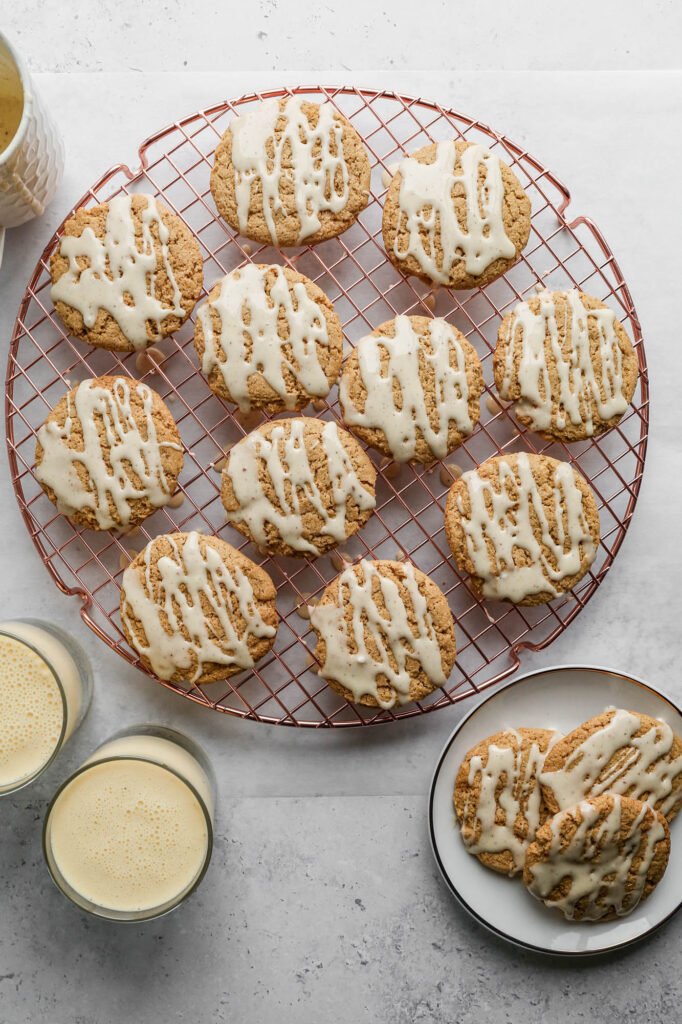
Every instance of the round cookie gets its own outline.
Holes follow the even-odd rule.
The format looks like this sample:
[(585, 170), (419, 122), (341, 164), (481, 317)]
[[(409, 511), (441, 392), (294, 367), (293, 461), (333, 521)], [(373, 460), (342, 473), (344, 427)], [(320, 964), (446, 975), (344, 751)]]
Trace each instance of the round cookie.
[(515, 175), (497, 155), (479, 144), (449, 141), (427, 145), (401, 162), (388, 187), (383, 214), (383, 240), (388, 257), (398, 270), (409, 276), (416, 276), (427, 283), (459, 289), (482, 287), (505, 273), (516, 261), (527, 243), (530, 230), (531, 203)]
[(221, 495), (228, 522), (248, 539), (273, 554), (317, 557), (332, 549), (365, 525), (375, 506), (376, 470), (358, 442), (334, 422), (304, 416), (265, 423), (231, 448), (223, 470)]
[(272, 413), (301, 409), (313, 400), (326, 397), (338, 377), (342, 362), (343, 336), (341, 325), (329, 299), (313, 282), (289, 268), (276, 265), (248, 264), (224, 276), (212, 289), (207, 300), (197, 311), (194, 340), (201, 367), (214, 393), (242, 410), (259, 409)]
[(568, 464), (543, 455), (519, 453), (490, 458), (477, 469), (465, 473), (453, 485), (448, 496), (445, 513), (445, 529), (447, 540), (459, 570), (470, 575), (470, 585), (476, 596), (524, 605), (540, 605), (570, 591), (587, 572), (597, 553), (599, 541), (599, 517), (595, 498), (585, 480)]
[(70, 334), (94, 346), (117, 351), (131, 351), (144, 348), (176, 331), (189, 316), (200, 294), (203, 280), (203, 266), (198, 244), (185, 224), (159, 201), (146, 194), (121, 195), (95, 207), (79, 209), (66, 223), (64, 234), (51, 259), (52, 297), (56, 311)]
[(560, 737), (554, 730), (519, 728), (518, 730), (506, 729), (480, 742), (467, 753), (457, 774), (454, 790), (454, 804), (464, 846), (486, 866), (501, 873), (511, 876), (523, 870), (526, 851), (538, 828), (550, 816), (543, 800), (538, 778), (548, 750)]
[(562, 739), (550, 752), (540, 777), (544, 799), (553, 813), (584, 799), (597, 796), (605, 790), (645, 801), (672, 821), (682, 805), (682, 741), (665, 722), (640, 713), (613, 708), (585, 722)]
[(665, 818), (648, 805), (628, 797), (605, 793), (597, 797), (583, 801), (557, 814), (540, 827), (526, 854), (523, 879), (530, 893), (548, 906), (557, 908), (570, 920), (610, 920), (627, 915), (649, 896), (665, 872), (670, 852), (670, 832)]
[(137, 525), (169, 501), (177, 485), (177, 479), (183, 465), (183, 447), (175, 421), (161, 398), (147, 385), (123, 376), (105, 376), (83, 381), (60, 400), (37, 433), (34, 474), (48, 497), (75, 525), (93, 530), (126, 529)]
[(484, 386), (481, 364), (474, 348), (459, 331), (443, 319), (403, 315), (382, 325), (361, 340), (346, 361), (340, 382), (339, 397), (344, 423), (364, 442), (398, 462), (413, 460), (427, 464), (445, 456), (471, 435), (480, 417), (480, 399)]
[(309, 103), (299, 97), (268, 100), (232, 121), (216, 149), (210, 187), (220, 215), (235, 231), (258, 242), (282, 247), (315, 244), (339, 235), (351, 226), (369, 200), (370, 166), (367, 153), (357, 133), (348, 120), (329, 103)]
[(122, 624), (128, 642), (139, 655), (145, 668), (162, 680), (203, 684), (225, 679), (253, 666), (272, 646), (277, 630), (274, 584), (265, 571), (220, 538), (190, 532), (158, 536), (147, 545), (128, 566), (123, 575), (120, 603)]
[(614, 313), (602, 302), (576, 290), (544, 291), (517, 305), (501, 322), (493, 364), (496, 387), (504, 400), (514, 404), (514, 414), (523, 425), (550, 440), (572, 442), (599, 435), (617, 424), (631, 402), (637, 382), (638, 362), (633, 345)]
[(310, 622), (317, 635), (316, 657), (320, 664), (319, 674), (335, 692), (352, 702), (387, 709), (424, 698), (436, 688), (445, 684), (455, 661), (456, 649), (454, 623), (446, 598), (431, 579), (410, 563), (364, 560), (346, 568), (327, 588), (319, 603), (310, 610)]

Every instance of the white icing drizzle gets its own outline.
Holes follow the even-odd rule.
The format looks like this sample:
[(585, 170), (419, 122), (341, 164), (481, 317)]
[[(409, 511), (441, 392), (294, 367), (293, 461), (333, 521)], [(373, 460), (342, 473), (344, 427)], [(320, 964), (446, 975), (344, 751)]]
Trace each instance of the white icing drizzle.
[[(511, 464), (503, 459), (498, 461), (498, 482), (486, 480), (475, 469), (462, 475), (470, 499), (470, 513), (465, 514), (462, 496), (456, 498), (475, 576), (483, 581), (482, 590), (484, 597), (517, 603), (534, 594), (547, 593), (560, 596), (556, 584), (564, 578), (577, 574), (581, 568), (581, 553), (589, 565), (597, 551), (584, 515), (582, 494), (575, 482), (574, 472), (569, 464), (560, 462), (554, 471), (552, 500), (557, 521), (552, 531), (527, 453), (516, 455), (516, 469), (520, 483)], [(530, 557), (530, 564), (516, 567), (513, 557), (514, 549), (523, 549)], [(531, 510), (539, 525), (539, 538), (535, 535)], [(509, 490), (517, 496), (512, 500)], [(549, 549), (551, 558), (544, 552)]]
[[(127, 339), (138, 349), (146, 347), (154, 338), (148, 337), (147, 322), (155, 323), (157, 336), (164, 319), (172, 315), (183, 318), (186, 313), (181, 304), (182, 297), (171, 268), (168, 245), (170, 233), (163, 221), (155, 199), (146, 194), (147, 206), (140, 213), (142, 235), (140, 248), (135, 233), (135, 223), (132, 213), (132, 195), (120, 195), (109, 201), (104, 238), (100, 240), (88, 225), (79, 236), (64, 235), (60, 244), (60, 253), (69, 259), (69, 268), (51, 287), (52, 302), (61, 301), (78, 310), (87, 328), (93, 327), (100, 309), (106, 310), (116, 321)], [(157, 227), (163, 266), (173, 289), (173, 305), (167, 308), (155, 295), (155, 275), (160, 269), (152, 227), (155, 223)], [(89, 265), (81, 270), (78, 260), (87, 258)], [(132, 299), (132, 304), (125, 303), (126, 296)]]
[[(356, 703), (363, 696), (371, 694), (382, 708), (392, 708), (396, 703), (403, 704), (410, 701), (410, 673), (407, 668), (407, 659), (416, 660), (430, 680), (439, 687), (445, 683), (441, 651), (426, 600), (419, 588), (412, 564), (404, 563), (401, 584), (407, 591), (412, 611), (416, 621), (415, 632), (409, 622), (407, 609), (399, 587), (394, 580), (382, 574), (373, 561), (363, 561), (354, 566), (349, 566), (338, 578), (338, 604), (317, 604), (310, 612), (310, 624), (318, 631), (326, 646), (325, 660), (319, 672), (320, 677), (337, 681), (352, 693)], [(380, 684), (389, 684), (396, 693), (388, 700), (381, 699), (378, 688)], [(378, 608), (373, 595), (373, 586), (379, 587), (386, 609), (385, 613)], [(349, 604), (352, 611), (350, 626), (346, 623), (345, 610)], [(358, 569), (362, 571), (364, 579), (359, 580)], [(370, 643), (377, 653), (370, 652)]]
[(627, 795), (658, 806), (663, 814), (669, 813), (682, 795), (672, 791), (673, 780), (682, 772), (682, 757), (668, 758), (674, 741), (674, 733), (668, 724), (660, 720), (640, 737), (635, 736), (643, 724), (640, 716), (623, 709), (616, 709), (608, 723), (594, 732), (573, 751), (559, 770), (544, 772), (540, 776), (541, 782), (552, 790), (561, 810), (587, 797), (596, 796), (606, 791)]
[[(456, 173), (457, 151), (454, 140), (437, 144), (435, 162), (428, 164), (414, 158), (405, 158), (398, 167), (401, 178), (399, 196), (400, 224), (404, 218), (408, 236), (405, 248), (401, 250), (397, 231), (394, 246), (395, 255), (402, 260), (412, 255), (431, 280), (440, 283), (448, 282), (453, 265), (463, 259), (467, 274), (479, 275), (498, 258), (513, 258), (516, 254), (515, 244), (505, 234), (503, 218), (504, 187), (499, 157), (477, 143), (470, 146), (460, 153), (460, 171)], [(453, 197), (453, 189), (463, 189), (466, 204), (465, 227), (458, 220)], [(436, 244), (437, 232), (440, 236), (442, 259), (439, 266)], [(484, 168), (485, 175), (483, 183), (479, 185), (479, 169)]]
[[(579, 291), (572, 289), (556, 294), (546, 290), (539, 293), (540, 311), (534, 314), (528, 301), (520, 303), (514, 309), (506, 351), (502, 397), (511, 400), (513, 384), (518, 380), (521, 396), (515, 406), (535, 430), (546, 430), (553, 426), (563, 430), (569, 421), (573, 426), (584, 426), (586, 435), (594, 434), (594, 409), (602, 422), (624, 413), (628, 404), (623, 393), (622, 354), (615, 328), (615, 314), (608, 308), (586, 309)], [(597, 328), (599, 377), (590, 351), (589, 321)], [(558, 297), (565, 301), (566, 322), (562, 337), (556, 319)], [(550, 382), (548, 358), (558, 374), (558, 392), (554, 391)], [(520, 353), (520, 362), (516, 370), (515, 359)]]
[[(169, 679), (197, 663), (191, 681), (199, 679), (206, 663), (214, 663), (228, 667), (250, 668), (254, 663), (248, 645), (249, 638), (274, 637), (276, 628), (265, 623), (258, 608), (249, 578), (239, 566), (228, 567), (214, 547), (207, 542), (202, 553), (199, 532), (190, 532), (181, 544), (171, 535), (166, 536), (174, 553), (153, 560), (155, 540), (144, 549), (144, 581), (139, 578), (137, 565), (130, 565), (123, 574), (122, 585), (125, 595), (121, 613), (132, 638), (136, 636), (134, 622), (141, 624), (147, 643), (135, 643), (139, 653), (146, 656), (155, 674), (162, 679)], [(218, 629), (212, 625), (203, 609), (206, 603), (218, 622)], [(234, 619), (240, 615), (245, 625), (238, 629)], [(164, 627), (164, 619), (171, 631), (170, 635)]]
[[(657, 817), (646, 830), (642, 828), (643, 821), (655, 814), (648, 805), (643, 806), (625, 836), (620, 837), (622, 815), (621, 796), (613, 795), (611, 809), (599, 825), (603, 813), (587, 800), (568, 810), (555, 815), (550, 824), (552, 838), (548, 858), (531, 866), (532, 882), (528, 887), (530, 892), (548, 905), (558, 907), (568, 919), (574, 919), (578, 902), (584, 899), (581, 916), (583, 920), (598, 920), (612, 910), (619, 916), (629, 914), (640, 903), (657, 843), (665, 838), (665, 829)], [(581, 820), (565, 849), (559, 830), (568, 817), (575, 819), (579, 815)], [(563, 879), (570, 879), (570, 888), (565, 896), (548, 897)], [(626, 892), (626, 882), (634, 877), (634, 887)], [(633, 871), (633, 863), (640, 856), (641, 861), (637, 869)], [(596, 826), (596, 834), (591, 838), (588, 832)]]
[[(296, 396), (287, 389), (283, 370), (288, 370), (309, 394), (322, 397), (328, 394), (330, 386), (318, 357), (317, 345), (330, 346), (325, 316), (319, 305), (309, 297), (304, 284), (298, 281), (290, 286), (281, 267), (276, 265), (261, 267), (249, 264), (223, 277), (219, 297), (202, 305), (198, 312), (204, 335), (205, 345), (201, 368), (207, 376), (218, 366), (227, 388), (241, 410), (247, 411), (252, 407), (248, 381), (256, 374), (260, 374), (288, 408), (296, 408)], [(216, 340), (211, 317), (212, 310), (220, 314), (220, 335)], [(288, 339), (281, 339), (279, 319), (283, 313), (288, 327)], [(267, 275), (274, 270), (276, 276), (268, 297), (265, 287)], [(291, 347), (291, 359), (285, 352), (286, 345)]]
[[(360, 426), (382, 430), (395, 461), (404, 462), (415, 456), (419, 432), (432, 451), (434, 458), (443, 458), (448, 452), (448, 434), (450, 423), (454, 421), (459, 432), (467, 437), (474, 429), (468, 407), (469, 397), (465, 355), (456, 332), (443, 318), (429, 320), (428, 339), (431, 351), (421, 341), (408, 316), (400, 315), (395, 320), (395, 337), (368, 335), (357, 344), (359, 371), (367, 393), (362, 413), (353, 403), (346, 378), (342, 375), (339, 392), (344, 421), (351, 426)], [(435, 400), (436, 426), (432, 422), (420, 373), (420, 352), (425, 362), (428, 375), (433, 374)], [(396, 406), (394, 390), (396, 384), (401, 397), (401, 409)], [(388, 365), (382, 366), (383, 354), (388, 352)]]
[[(71, 392), (67, 396), (67, 413), (63, 426), (48, 420), (38, 431), (37, 438), (44, 451), (43, 461), (35, 470), (36, 479), (55, 493), (58, 511), (67, 516), (91, 508), (101, 531), (130, 523), (132, 501), (146, 498), (153, 507), (165, 506), (172, 494), (163, 468), (162, 448), (183, 450), (177, 443), (158, 440), (153, 414), (153, 393), (145, 384), (117, 376), (111, 390), (92, 379), (81, 382), (75, 390), (72, 403)], [(142, 402), (144, 429), (138, 427), (131, 403), (131, 385)], [(83, 451), (69, 447), (77, 422), (82, 432)], [(87, 472), (87, 484), (81, 482), (77, 468), (80, 464)], [(103, 427), (104, 435), (100, 437), (98, 426)], [(111, 505), (117, 512), (112, 517)]]
[[(280, 193), (282, 180), (293, 182), (296, 211), (300, 223), (299, 244), (322, 227), (319, 215), (322, 211), (340, 212), (347, 205), (349, 192), (349, 175), (342, 146), (343, 126), (330, 103), (320, 104), (317, 126), (313, 128), (302, 108), (305, 101), (299, 97), (289, 97), (281, 111), (278, 99), (265, 100), (256, 109), (237, 118), (231, 123), (232, 141), (232, 162), (235, 172), (235, 192), (240, 232), (246, 234), (251, 201), (252, 186), (261, 184), (264, 215), (273, 244), (278, 244), (275, 215), (285, 210)], [(284, 123), (280, 138), (275, 137), (276, 122), (283, 117)], [(284, 152), (290, 153), (291, 167), (283, 167)], [(268, 156), (267, 143), (272, 143), (273, 157)]]
[[(523, 868), (526, 849), (533, 839), (540, 823), (542, 799), (538, 776), (547, 755), (535, 741), (526, 752), (522, 748), (523, 737), (515, 730), (507, 729), (504, 734), (510, 741), (508, 746), (489, 745), (485, 756), (475, 755), (471, 757), (467, 782), (470, 789), (462, 816), (461, 833), (466, 847), (471, 854), (509, 852), (513, 860), (512, 875)], [(480, 775), (480, 792), (476, 798), (473, 793), (473, 788)], [(560, 738), (560, 734), (554, 733), (547, 750)], [(505, 820), (498, 820), (500, 810)]]
[[(306, 420), (301, 417), (277, 423), (266, 436), (260, 431), (254, 431), (232, 448), (224, 471), (231, 481), (239, 509), (227, 513), (228, 521), (245, 523), (256, 543), (267, 546), (266, 524), (272, 524), (284, 542), (294, 550), (319, 555), (318, 547), (305, 538), (302, 505), (310, 503), (322, 521), (321, 532), (339, 542), (346, 539), (347, 501), (352, 501), (361, 511), (374, 508), (376, 499), (363, 485), (342, 442), (341, 434), (335, 422), (325, 422), (320, 438), (328, 469), (331, 486), (331, 493), (323, 493), (306, 448)], [(276, 495), (277, 506), (267, 498), (263, 485), (269, 479)], [(333, 507), (329, 508), (330, 496)]]

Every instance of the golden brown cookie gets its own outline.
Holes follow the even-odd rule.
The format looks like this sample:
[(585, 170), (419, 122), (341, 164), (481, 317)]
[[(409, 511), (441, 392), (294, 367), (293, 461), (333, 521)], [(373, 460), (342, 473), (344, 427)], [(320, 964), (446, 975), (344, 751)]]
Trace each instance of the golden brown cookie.
[(554, 730), (520, 728), (504, 730), (480, 742), (466, 754), (455, 781), (454, 805), (465, 847), (487, 867), (510, 876), (522, 871), (528, 846), (533, 840), (538, 827), (546, 820), (550, 813), (544, 803), (538, 779), (548, 750), (560, 737)]
[(287, 267), (248, 264), (224, 276), (210, 292), (207, 301), (197, 311), (194, 341), (200, 364), (215, 395), (238, 405), (241, 410), (261, 409), (271, 413), (301, 409), (311, 401), (326, 397), (338, 377), (342, 362), (343, 335), (340, 322), (329, 299), (312, 281)]
[(349, 701), (373, 707), (389, 708), (424, 698), (436, 688), (445, 684), (455, 662), (456, 651), (454, 623), (446, 598), (431, 579), (410, 563), (364, 560), (345, 569), (326, 589), (319, 603), (310, 610), (310, 622), (318, 637), (316, 655), (320, 668), (319, 673), (332, 689)]
[(482, 287), (506, 272), (516, 261), (527, 243), (530, 230), (531, 203), (515, 175), (497, 155), (479, 144), (449, 141), (427, 145), (401, 162), (388, 187), (383, 214), (383, 238), (387, 255), (396, 268), (406, 275), (416, 276), (428, 283), (459, 289)]
[(664, 874), (670, 853), (670, 834), (666, 818), (646, 804), (628, 797), (605, 793), (559, 812), (538, 829), (534, 842), (529, 846), (526, 856), (523, 879), (530, 893), (548, 906), (557, 908), (570, 920), (612, 920), (630, 913), (649, 896)]
[(272, 646), (277, 630), (274, 584), (266, 572), (244, 555), (219, 538), (192, 532), (158, 536), (145, 547), (130, 564), (123, 574), (120, 603), (122, 624), (126, 637), (147, 670), (163, 680), (204, 684), (224, 679), (252, 667)]
[(480, 399), (484, 386), (481, 364), (474, 348), (459, 331), (443, 319), (418, 316), (400, 316), (377, 328), (361, 340), (346, 361), (340, 383), (339, 396), (344, 422), (361, 440), (398, 462), (413, 460), (427, 464), (452, 452), (472, 433), (480, 417)]
[(57, 312), (70, 334), (94, 346), (119, 351), (129, 351), (144, 348), (176, 331), (189, 316), (200, 294), (203, 280), (203, 266), (198, 244), (185, 224), (159, 201), (146, 194), (121, 195), (96, 207), (80, 208), (66, 224), (64, 234), (51, 259), (52, 297)]
[(588, 720), (566, 736), (552, 750), (545, 763), (541, 778), (544, 798), (553, 813), (586, 798), (608, 791), (642, 800), (650, 804), (672, 821), (682, 805), (682, 741), (664, 721), (636, 712), (612, 708)]
[(235, 231), (258, 242), (280, 246), (312, 245), (336, 236), (349, 228), (367, 204), (369, 196), (370, 170), (368, 155), (357, 133), (348, 120), (329, 103), (317, 104), (307, 102), (298, 97), (268, 100), (232, 121), (217, 147), (211, 179), (211, 190), (219, 213)]
[(617, 424), (631, 402), (637, 382), (638, 362), (632, 343), (614, 313), (602, 302), (576, 290), (554, 292), (544, 291), (519, 304), (505, 317), (500, 326), (494, 360), (495, 383), (502, 399), (513, 404), (516, 417), (523, 425), (548, 439), (569, 442), (599, 435)]
[(274, 554), (316, 557), (332, 549), (365, 525), (375, 506), (376, 470), (358, 442), (334, 422), (304, 417), (267, 422), (229, 449), (223, 473), (221, 495), (229, 523), (254, 543)]
[(520, 453), (490, 458), (477, 469), (465, 473), (453, 484), (446, 503), (445, 526), (447, 540), (459, 570), (470, 575), (470, 585), (477, 597), (535, 606), (569, 592), (587, 572), (596, 555), (599, 542), (599, 517), (595, 498), (585, 480), (568, 464), (542, 455)]
[(83, 381), (60, 400), (38, 432), (35, 457), (36, 478), (51, 501), (77, 526), (95, 530), (126, 529), (137, 525), (169, 501), (177, 485), (177, 479), (183, 465), (183, 447), (175, 421), (161, 398), (144, 383), (121, 376), (105, 376)]

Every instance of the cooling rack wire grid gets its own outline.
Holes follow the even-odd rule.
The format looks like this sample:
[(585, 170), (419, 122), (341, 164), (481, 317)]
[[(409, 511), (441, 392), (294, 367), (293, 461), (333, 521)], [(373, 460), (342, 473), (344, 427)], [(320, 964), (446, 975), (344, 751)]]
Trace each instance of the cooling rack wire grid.
[[(164, 357), (139, 369), (138, 356), (92, 349), (67, 336), (50, 303), (49, 259), (63, 230), (63, 224), (40, 258), (22, 300), (11, 341), (6, 380), (6, 429), (12, 482), (27, 529), (50, 575), (64, 593), (81, 597), (81, 614), (86, 624), (129, 663), (142, 667), (123, 634), (118, 609), (124, 560), (158, 534), (193, 529), (223, 537), (262, 564), (275, 582), (280, 625), (274, 649), (250, 672), (205, 686), (163, 683), (189, 699), (228, 714), (270, 723), (315, 727), (368, 725), (412, 716), (453, 704), (498, 682), (519, 668), (522, 651), (545, 648), (566, 628), (594, 594), (624, 540), (640, 488), (647, 442), (649, 394), (644, 345), (632, 298), (608, 244), (589, 217), (568, 218), (569, 192), (546, 167), (505, 137), (477, 121), (433, 103), (388, 92), (315, 86), (250, 94), (187, 116), (149, 137), (139, 148), (140, 167), (114, 166), (76, 204), (88, 207), (129, 191), (154, 193), (189, 226), (201, 246), (206, 294), (218, 278), (246, 261), (285, 263), (315, 281), (331, 299), (343, 325), (347, 352), (367, 332), (400, 313), (445, 316), (473, 343), (481, 359), (487, 383), (481, 421), (471, 438), (448, 459), (432, 468), (386, 465), (372, 452), (378, 470), (376, 510), (366, 527), (342, 546), (345, 559), (405, 557), (431, 576), (446, 594), (456, 621), (458, 656), (448, 684), (420, 702), (385, 711), (354, 706), (332, 692), (318, 676), (306, 608), (338, 573), (338, 561), (331, 554), (313, 561), (263, 556), (226, 524), (215, 464), (249, 429), (236, 412), (213, 395), (198, 367), (192, 341), (194, 317), (160, 347)], [(470, 469), (494, 454), (522, 450), (544, 453), (570, 462), (590, 483), (598, 502), (602, 534), (598, 555), (589, 573), (569, 596), (534, 609), (478, 601), (454, 568), (444, 535), (443, 514), (450, 481), (444, 463)], [(372, 164), (370, 203), (355, 225), (341, 236), (316, 246), (280, 251), (236, 237), (218, 216), (208, 188), (213, 152), (230, 119), (265, 99), (293, 92), (313, 102), (329, 101), (349, 119), (365, 142)], [(158, 510), (134, 535), (79, 530), (57, 512), (33, 477), (36, 431), (66, 390), (87, 377), (117, 372), (147, 381), (169, 405), (186, 445), (181, 504)], [(521, 259), (507, 274), (484, 289), (458, 293), (433, 289), (399, 274), (387, 260), (381, 237), (382, 207), (389, 175), (402, 156), (431, 142), (454, 138), (483, 142), (511, 166), (533, 203), (530, 239)], [(640, 375), (633, 403), (619, 425), (598, 439), (566, 446), (547, 442), (519, 427), (507, 410), (494, 403), (492, 359), (499, 320), (540, 284), (554, 288), (577, 287), (607, 302), (623, 322), (638, 351)], [(336, 387), (322, 409), (307, 408), (304, 414), (340, 419)]]

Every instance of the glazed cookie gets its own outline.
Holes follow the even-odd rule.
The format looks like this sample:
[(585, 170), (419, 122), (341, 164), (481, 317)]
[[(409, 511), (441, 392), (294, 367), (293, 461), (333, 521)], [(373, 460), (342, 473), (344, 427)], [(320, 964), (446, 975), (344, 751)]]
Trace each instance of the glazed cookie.
[(421, 699), (446, 682), (455, 661), (456, 650), (454, 624), (447, 600), (433, 581), (410, 563), (364, 560), (345, 569), (326, 589), (319, 603), (310, 610), (310, 622), (318, 637), (316, 656), (320, 664), (319, 674), (330, 687), (349, 701), (386, 709)]
[(235, 231), (258, 242), (282, 247), (318, 243), (338, 235), (350, 227), (367, 204), (369, 196), (370, 166), (366, 151), (350, 122), (329, 103), (309, 103), (298, 97), (265, 100), (257, 107), (232, 121), (216, 150), (211, 180), (211, 190), (219, 213)]
[(587, 483), (569, 464), (541, 455), (520, 453), (490, 458), (476, 470), (466, 472), (453, 484), (446, 503), (445, 526), (447, 540), (459, 570), (469, 574), (471, 587), (477, 596), (525, 605), (539, 605), (570, 591), (587, 572), (597, 553), (599, 540), (599, 518), (595, 499)]
[(123, 376), (106, 376), (83, 381), (61, 399), (37, 433), (35, 477), (58, 510), (78, 526), (95, 530), (124, 529), (137, 525), (168, 502), (176, 488), (178, 476), (183, 466), (183, 449), (177, 426), (162, 399), (147, 385)]
[(375, 469), (358, 442), (334, 423), (313, 418), (299, 417), (265, 423), (231, 448), (223, 472), (221, 496), (229, 523), (250, 540), (273, 554), (316, 557), (330, 550), (364, 526), (375, 506)]
[(682, 805), (682, 741), (665, 722), (639, 713), (612, 708), (584, 723), (566, 736), (551, 750), (540, 778), (545, 800), (553, 813), (582, 800), (608, 791), (646, 801), (672, 821)]
[(549, 815), (543, 801), (538, 778), (548, 750), (559, 738), (559, 734), (551, 730), (521, 728), (517, 730), (507, 729), (483, 740), (467, 753), (461, 765), (455, 782), (454, 805), (465, 847), (487, 867), (510, 876), (522, 872), (527, 848), (534, 838), (537, 829)]
[(526, 854), (523, 879), (530, 893), (546, 905), (557, 908), (570, 920), (609, 920), (627, 915), (649, 896), (665, 872), (670, 852), (670, 832), (665, 818), (647, 804), (628, 797), (605, 793), (597, 797), (583, 801), (557, 814), (540, 827)]
[(407, 275), (416, 276), (427, 283), (459, 289), (482, 287), (506, 272), (516, 261), (527, 243), (530, 230), (531, 204), (515, 175), (498, 156), (479, 144), (449, 141), (426, 146), (401, 162), (389, 185), (383, 214), (383, 238), (388, 257), (398, 270)]
[(94, 346), (119, 351), (142, 349), (175, 332), (189, 316), (201, 292), (203, 277), (202, 261), (198, 244), (183, 222), (149, 194), (119, 195), (109, 202), (90, 208), (80, 208), (66, 224), (64, 235), (51, 259), (52, 297), (57, 312), (70, 334)]
[(330, 301), (314, 283), (292, 270), (276, 265), (247, 264), (225, 276), (209, 293), (208, 301), (198, 309), (194, 340), (201, 367), (214, 393), (227, 401), (236, 403), (242, 411), (261, 409), (271, 413), (302, 408), (314, 399), (326, 397), (338, 377), (342, 362), (343, 335), (341, 325)]
[(481, 365), (475, 350), (459, 331), (442, 319), (403, 315), (378, 327), (372, 334), (360, 340), (345, 364), (340, 384), (339, 396), (344, 423), (362, 440), (392, 459), (403, 462), (413, 459), (427, 464), (448, 454), (470, 436), (480, 417), (480, 399), (484, 386)]
[(514, 414), (523, 425), (549, 439), (570, 442), (596, 436), (613, 427), (623, 415), (633, 397), (638, 375), (638, 362), (632, 343), (614, 313), (602, 302), (576, 290), (554, 292), (545, 291), (516, 306), (500, 324), (494, 360), (495, 383), (502, 398), (514, 404)]
[(120, 604), (122, 624), (129, 643), (139, 655), (144, 667), (160, 679), (201, 684), (222, 680), (254, 665), (272, 646), (277, 630), (274, 584), (265, 571), (220, 538), (190, 532), (158, 536), (145, 547), (130, 564), (123, 574)]

